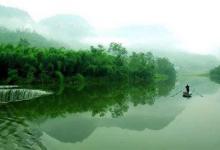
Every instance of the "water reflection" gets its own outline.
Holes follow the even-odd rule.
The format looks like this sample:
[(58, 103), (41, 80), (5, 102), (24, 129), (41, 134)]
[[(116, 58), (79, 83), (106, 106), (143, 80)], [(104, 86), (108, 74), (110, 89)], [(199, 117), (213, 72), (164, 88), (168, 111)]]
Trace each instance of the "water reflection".
[(28, 89), (16, 89), (12, 88), (11, 90), (11, 86), (7, 86), (5, 89), (1, 89), (0, 87), (0, 103), (6, 103), (10, 102), (21, 101), (28, 100), (40, 97), (46, 95), (48, 95), (52, 94), (52, 93), (40, 90)]
[[(10, 104), (0, 106), (0, 125), (1, 129), (0, 146), (6, 149), (47, 149), (41, 142), (41, 136), (45, 133), (63, 142), (73, 142), (82, 141), (90, 135), (98, 126), (117, 126), (123, 128), (128, 128), (138, 130), (142, 130), (149, 126), (153, 126), (158, 129), (166, 125), (167, 121), (161, 126), (154, 126), (152, 123), (154, 119), (149, 120), (150, 117), (142, 116), (146, 119), (141, 118), (139, 113), (136, 117), (134, 112), (132, 116), (126, 116), (126, 114), (130, 108), (136, 108), (141, 111), (146, 108), (139, 108), (144, 106), (148, 106), (149, 112), (152, 116), (151, 118), (153, 118), (155, 114), (150, 113), (152, 111), (150, 108), (155, 102), (156, 97), (160, 96), (160, 92), (164, 94), (159, 87), (155, 85), (140, 86), (118, 85), (99, 86), (93, 87), (87, 87), (82, 90), (76, 90), (72, 88), (65, 88), (62, 93), (41, 97), (31, 94), (27, 94), (27, 91), (34, 91), (30, 90), (23, 91), (22, 99), (28, 96), (36, 99), (29, 101), (24, 101), (17, 103), (8, 103)], [(2, 89), (2, 97), (8, 98), (7, 101), (20, 98), (20, 97), (15, 96), (19, 89)], [(174, 83), (172, 85), (168, 84), (164, 84), (174, 87)]]
[(15, 88), (19, 88), (19, 86), (17, 85), (0, 85), (0, 89), (8, 89)]
[(170, 92), (174, 87), (176, 81), (174, 78), (173, 80), (169, 80), (157, 82), (158, 94), (160, 96), (165, 96), (169, 95)]
[(0, 116), (0, 127), (1, 131), (0, 136), (0, 149), (8, 150), (21, 149), (30, 149), (37, 150), (41, 149), (43, 150), (47, 148), (41, 143), (40, 138), (42, 135), (42, 133), (30, 126), (29, 125), (25, 117), (26, 116), (17, 115), (17, 111), (15, 107), (6, 105), (2, 106), (1, 105)]
[[(149, 104), (147, 105), (153, 105), (155, 101), (156, 96), (164, 95), (164, 92), (159, 92), (162, 90), (158, 86), (152, 85), (145, 86), (143, 85), (139, 86), (119, 85), (112, 85), (110, 86), (105, 86), (87, 87), (80, 91), (76, 90), (72, 88), (66, 88), (62, 94), (56, 95), (56, 94), (45, 97), (40, 97), (36, 100), (28, 101), (29, 102), (15, 103), (17, 104), (12, 103), (9, 105), (16, 105), (16, 109), (18, 114), (24, 115), (31, 119), (35, 119), (42, 116), (54, 118), (55, 117), (61, 116), (66, 113), (74, 113), (91, 112), (93, 116), (104, 116), (105, 114), (110, 112), (113, 118), (117, 117), (122, 116), (128, 111), (130, 102), (134, 106)], [(169, 85), (169, 84), (165, 84), (161, 86)], [(174, 82), (172, 86), (174, 88)], [(171, 89), (170, 87), (166, 89)]]
[[(210, 79), (207, 77), (203, 77), (184, 75), (186, 76), (181, 75), (183, 76), (179, 76), (179, 78), (177, 82), (176, 83), (175, 87), (176, 91), (183, 90), (183, 89), (187, 83), (190, 85), (190, 88), (193, 93), (192, 94), (193, 98), (195, 96), (199, 96), (199, 94), (203, 95), (203, 96), (216, 93), (218, 90), (219, 86), (218, 84), (214, 82), (210, 82)], [(199, 93), (196, 93), (197, 91)], [(195, 90), (196, 92), (194, 92)]]
[[(178, 116), (182, 116), (187, 104), (194, 104), (192, 111), (197, 109), (197, 105), (207, 108), (198, 101), (211, 98), (216, 100), (219, 94), (214, 98), (207, 95), (215, 93), (219, 90), (219, 85), (209, 81), (209, 78), (199, 77), (192, 77), (188, 78), (184, 76), (179, 79), (178, 82), (172, 81), (168, 81), (150, 85), (132, 86), (121, 84), (103, 85), (92, 87), (86, 87), (80, 90), (69, 87), (63, 87), (52, 90), (57, 92), (53, 95), (49, 95), (45, 97), (35, 97), (30, 94), (22, 94), (28, 96), (36, 98), (29, 101), (24, 101), (0, 105), (0, 149), (12, 150), (15, 149), (43, 149), (50, 148), (54, 150), (54, 146), (50, 147), (51, 143), (46, 140), (52, 140), (53, 146), (57, 143), (61, 144), (55, 148), (59, 149), (72, 149), (77, 145), (79, 150), (86, 146), (85, 141), (94, 140), (96, 147), (99, 143), (95, 140), (103, 140), (96, 135), (102, 135), (107, 133), (113, 135), (120, 135), (120, 137), (114, 137), (109, 147), (114, 145), (117, 146), (116, 140), (119, 138), (126, 138), (125, 136), (134, 132), (143, 133), (144, 137), (148, 134), (153, 135), (155, 139), (147, 139), (155, 144), (151, 145), (154, 147), (164, 140), (157, 141), (155, 137), (166, 137), (166, 135), (173, 136), (168, 132), (159, 134), (161, 131), (165, 131), (169, 126), (171, 130), (176, 127), (176, 131), (172, 131), (172, 134), (179, 133), (178, 127), (182, 125), (185, 130), (188, 122), (184, 125), (180, 124), (177, 125), (173, 124)], [(188, 100), (183, 99), (181, 94), (174, 97), (169, 96), (183, 88), (187, 81), (191, 86), (204, 95), (202, 98), (194, 93), (192, 98)], [(180, 121), (191, 117), (192, 113), (185, 113), (186, 118), (182, 117)], [(135, 142), (140, 141), (142, 138), (136, 135), (137, 139), (130, 139)], [(9, 92), (14, 95), (19, 88), (15, 88), (14, 92)], [(190, 120), (189, 126), (193, 125), (193, 120)], [(0, 89), (0, 91), (9, 90), (10, 89)], [(50, 90), (52, 87), (43, 87)], [(14, 96), (8, 96), (12, 98), (18, 99)], [(127, 141), (127, 146), (132, 141)], [(210, 106), (210, 100), (206, 103)], [(218, 105), (217, 99), (214, 104)], [(172, 143), (168, 138), (166, 141)], [(157, 131), (158, 134), (151, 134)], [(142, 146), (146, 147), (143, 141)], [(146, 130), (148, 131), (146, 135)]]

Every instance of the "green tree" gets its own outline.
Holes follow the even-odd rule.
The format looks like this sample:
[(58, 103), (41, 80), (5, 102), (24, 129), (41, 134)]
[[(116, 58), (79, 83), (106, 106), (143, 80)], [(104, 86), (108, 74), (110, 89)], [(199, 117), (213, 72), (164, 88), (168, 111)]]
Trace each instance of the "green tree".
[(10, 69), (9, 67), (8, 74), (7, 82), (11, 84), (16, 83), (18, 81), (19, 81), (18, 71), (15, 69)]
[(166, 79), (172, 79), (176, 78), (176, 72), (173, 64), (166, 58), (157, 58), (156, 69), (158, 74), (164, 75), (168, 78)]
[(30, 46), (30, 45), (29, 41), (23, 38), (20, 38), (18, 45), (18, 46), (23, 47), (25, 48)]
[(211, 79), (212, 80), (217, 82), (220, 83), (220, 66), (218, 66), (210, 70), (209, 74)]

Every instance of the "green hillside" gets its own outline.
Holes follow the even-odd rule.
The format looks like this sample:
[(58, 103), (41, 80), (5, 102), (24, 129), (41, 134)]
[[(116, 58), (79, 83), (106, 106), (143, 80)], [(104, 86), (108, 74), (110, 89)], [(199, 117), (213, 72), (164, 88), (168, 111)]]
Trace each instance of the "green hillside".
[(45, 38), (41, 35), (35, 32), (33, 32), (26, 30), (22, 31), (16, 30), (18, 31), (12, 31), (7, 29), (3, 27), (0, 27), (0, 44), (11, 44), (15, 45), (19, 43), (20, 39), (27, 39), (31, 46), (38, 47), (58, 47), (62, 46), (61, 44), (51, 40), (49, 40)]

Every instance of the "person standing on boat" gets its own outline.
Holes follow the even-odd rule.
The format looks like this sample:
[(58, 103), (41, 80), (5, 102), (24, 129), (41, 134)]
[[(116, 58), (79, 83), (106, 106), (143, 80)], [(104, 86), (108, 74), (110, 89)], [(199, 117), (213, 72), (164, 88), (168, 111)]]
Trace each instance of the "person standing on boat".
[(190, 86), (188, 84), (184, 87), (186, 88), (186, 92), (189, 93), (189, 88)]

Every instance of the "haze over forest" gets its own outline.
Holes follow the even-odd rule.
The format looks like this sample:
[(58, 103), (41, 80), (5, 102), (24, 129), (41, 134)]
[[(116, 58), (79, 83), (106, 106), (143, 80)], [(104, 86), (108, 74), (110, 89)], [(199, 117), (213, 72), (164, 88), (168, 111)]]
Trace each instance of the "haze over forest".
[[(218, 23), (212, 24), (215, 20), (213, 18), (217, 16), (215, 9), (209, 10), (209, 5), (214, 6), (217, 2), (213, 1), (208, 3), (196, 1), (191, 2), (187, 1), (179, 3), (171, 1), (169, 1), (163, 6), (164, 2), (160, 0), (156, 2), (148, 1), (147, 2), (139, 0), (133, 5), (133, 0), (125, 3), (113, 1), (111, 2), (104, 2), (96, 0), (97, 7), (90, 2), (84, 1), (80, 2), (72, 1), (62, 1), (50, 2), (49, 0), (43, 1), (31, 1), (23, 0), (18, 2), (14, 0), (4, 0), (0, 2), (0, 38), (2, 43), (12, 43), (16, 44), (20, 38), (26, 38), (33, 46), (54, 47), (64, 47), (76, 49), (85, 49), (93, 45), (101, 44), (105, 46), (112, 42), (118, 42), (127, 48), (129, 52), (134, 51), (150, 51), (157, 56), (168, 57), (175, 65), (177, 71), (186, 73), (193, 71), (199, 73), (206, 72), (219, 64), (218, 56), (220, 57), (219, 52), (220, 42), (218, 36), (219, 29), (216, 27)], [(182, 11), (189, 3), (190, 7), (186, 10)], [(209, 24), (205, 19), (209, 18)], [(205, 9), (210, 11), (202, 11)], [(195, 8), (197, 11), (193, 12)]]

